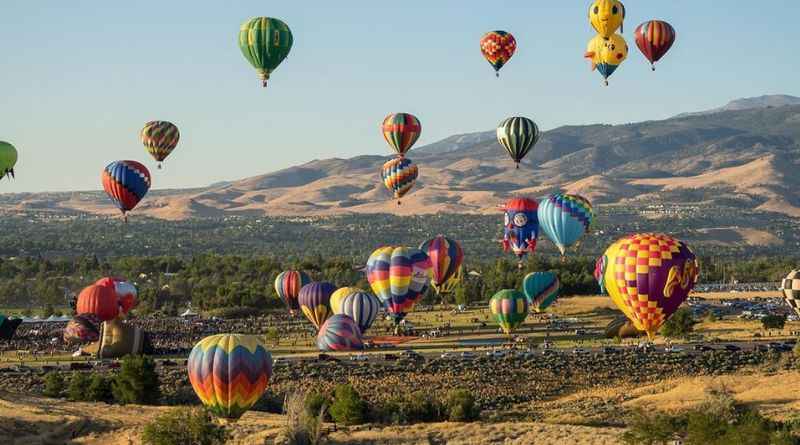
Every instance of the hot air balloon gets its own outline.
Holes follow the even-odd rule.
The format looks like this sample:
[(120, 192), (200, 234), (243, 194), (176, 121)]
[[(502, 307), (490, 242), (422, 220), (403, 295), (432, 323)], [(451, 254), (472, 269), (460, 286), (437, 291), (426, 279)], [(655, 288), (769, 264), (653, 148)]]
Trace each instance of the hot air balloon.
[(355, 293), (364, 292), (362, 289), (354, 287), (343, 287), (338, 289), (331, 294), (330, 301), (330, 307), (333, 314), (342, 313), (341, 306), (342, 301), (348, 296)]
[(119, 317), (112, 320), (104, 322), (100, 325), (100, 340), (80, 349), (84, 352), (91, 354), (99, 358), (119, 358), (129, 355), (152, 354), (153, 352), (151, 343), (146, 333), (139, 327), (124, 323)]
[(432, 277), (431, 284), (435, 291), (440, 294), (440, 288), (457, 273), (463, 262), (464, 253), (458, 242), (440, 235), (434, 238), (424, 242), (420, 246), (420, 250), (427, 254), (431, 261), (432, 265)]
[(91, 285), (82, 290), (78, 297), (76, 311), (78, 315), (85, 314), (93, 314), (101, 321), (106, 321), (111, 320), (117, 317), (119, 313), (119, 305), (113, 288), (107, 286)]
[(638, 47), (644, 56), (650, 61), (652, 70), (655, 71), (655, 62), (659, 61), (669, 50), (674, 43), (676, 36), (674, 28), (668, 22), (657, 20), (650, 20), (639, 25), (634, 32), (635, 40)]
[(355, 321), (361, 333), (365, 333), (374, 322), (381, 307), (380, 301), (374, 296), (366, 292), (360, 291), (348, 294), (341, 302), (339, 307), (334, 310), (334, 314), (341, 314), (346, 315)]
[(418, 175), (418, 167), (408, 158), (395, 158), (385, 163), (382, 168), (381, 175), (384, 184), (389, 191), (393, 193), (394, 198), (398, 199), (398, 205), (400, 205), (400, 199), (408, 193), (414, 185)]
[(16, 148), (8, 142), (0, 141), (0, 179), (1, 179), (7, 176), (14, 178), (14, 168), (18, 159), (18, 154)]
[(782, 282), (781, 289), (783, 292), (785, 301), (800, 317), (800, 270), (792, 270)]
[(524, 322), (528, 314), (528, 302), (524, 294), (517, 290), (505, 289), (496, 293), (490, 300), (490, 308), (492, 313), (499, 325), (506, 334), (509, 335)]
[(540, 134), (538, 127), (533, 120), (523, 117), (510, 117), (500, 123), (496, 131), (498, 141), (506, 150), (518, 168), (521, 161), (526, 156), (539, 140)]
[(588, 200), (578, 195), (563, 194), (559, 193), (548, 196), (540, 201), (537, 212), (540, 229), (557, 247), (563, 256), (567, 248), (578, 242), (589, 230), (594, 217), (592, 207)]
[(307, 284), (311, 283), (311, 279), (308, 274), (302, 271), (290, 270), (281, 273), (277, 276), (274, 284), (277, 296), (284, 302), (292, 315), (300, 308), (298, 300), (300, 289)]
[(419, 138), (421, 134), (421, 124), (417, 117), (408, 113), (395, 113), (387, 116), (381, 125), (381, 129), (383, 136), (386, 141), (399, 157), (403, 157), (409, 151)]
[(504, 209), (504, 232), (503, 247), (506, 252), (510, 250), (519, 258), (521, 267), (521, 260), (528, 253), (533, 253), (536, 247), (539, 225), (537, 213), (538, 204), (535, 200), (527, 198), (513, 198), (506, 203)]
[(619, 29), (624, 32), (623, 24), (626, 13), (624, 5), (619, 0), (596, 0), (590, 5), (589, 12), (589, 19), (590, 23), (600, 36), (605, 37), (609, 37), (615, 33)]
[(364, 347), (361, 335), (358, 326), (354, 320), (348, 316), (343, 314), (336, 314), (331, 317), (324, 323), (320, 329), (316, 340), (318, 349), (322, 351), (343, 351), (360, 350)]
[(240, 50), (244, 56), (256, 70), (259, 77), (262, 81), (262, 86), (266, 87), (271, 74), (289, 54), (293, 43), (292, 33), (287, 24), (278, 19), (266, 17), (256, 17), (245, 22), (241, 25), (238, 39)]
[(617, 305), (630, 319), (637, 329), (647, 332), (649, 338), (653, 338), (660, 327), (678, 308), (687, 297), (699, 278), (699, 268), (695, 255), (686, 244), (668, 235), (645, 233), (626, 236), (613, 244), (604, 254), (607, 258), (604, 284), (607, 291)]
[(119, 208), (127, 223), (127, 217), (126, 212), (132, 210), (147, 193), (151, 185), (151, 179), (150, 174), (147, 168), (139, 162), (127, 160), (113, 162), (106, 166), (101, 174), (101, 178), (104, 189), (109, 197), (115, 205)]
[(108, 286), (114, 290), (115, 296), (119, 305), (121, 314), (126, 314), (138, 304), (138, 292), (135, 285), (122, 278), (116, 277), (106, 277), (98, 280), (95, 284), (102, 286)]
[(68, 322), (64, 330), (63, 335), (64, 341), (70, 344), (83, 343), (88, 343), (98, 341), (100, 337), (100, 325), (101, 321), (94, 314), (85, 314), (81, 315), (77, 315)]
[(636, 338), (645, 335), (645, 332), (638, 330), (630, 320), (624, 315), (622, 315), (612, 320), (606, 327), (604, 331), (605, 338)]
[(461, 282), (463, 278), (463, 267), (460, 267), (455, 274), (448, 279), (445, 283), (439, 286), (435, 289), (439, 295), (447, 295), (453, 292), (456, 288)]
[(374, 293), (394, 319), (395, 323), (399, 323), (418, 301), (422, 299), (431, 279), (432, 273), (432, 264), (427, 255), (420, 250), (406, 247), (385, 246), (375, 250), (369, 258), (366, 267), (367, 278)]
[(0, 340), (11, 340), (13, 337), (17, 329), (22, 322), (22, 318), (10, 318), (0, 313)]
[(483, 35), (480, 40), (480, 50), (484, 57), (496, 71), (496, 77), (499, 77), (499, 71), (511, 58), (514, 54), (516, 49), (516, 41), (512, 34), (505, 31), (490, 31)]
[(523, 290), (531, 309), (537, 312), (542, 312), (554, 302), (558, 297), (560, 293), (560, 282), (556, 272), (536, 272), (526, 275), (523, 281)]
[(145, 148), (148, 152), (158, 163), (158, 168), (161, 169), (162, 163), (167, 156), (172, 152), (179, 142), (180, 136), (179, 130), (173, 123), (166, 121), (151, 121), (146, 123), (140, 133), (141, 140)]
[(331, 294), (337, 289), (333, 284), (326, 282), (312, 282), (302, 287), (298, 296), (298, 302), (301, 310), (311, 323), (318, 329), (331, 314), (329, 304)]
[(622, 36), (616, 33), (610, 37), (604, 37), (599, 35), (590, 40), (584, 57), (590, 59), (592, 71), (596, 69), (603, 77), (605, 86), (608, 86), (608, 79), (628, 56), (628, 45)]
[(250, 335), (232, 334), (219, 334), (204, 338), (192, 349), (188, 361), (188, 372), (190, 381), (196, 393), (204, 405), (217, 416), (229, 419), (238, 419), (262, 396), (272, 375), (272, 356), (258, 337)]

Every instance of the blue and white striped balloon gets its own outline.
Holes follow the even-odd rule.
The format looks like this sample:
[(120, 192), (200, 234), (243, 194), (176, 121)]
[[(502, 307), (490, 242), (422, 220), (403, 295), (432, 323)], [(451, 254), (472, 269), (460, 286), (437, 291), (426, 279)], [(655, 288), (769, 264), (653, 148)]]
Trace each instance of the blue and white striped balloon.
[(353, 319), (358, 326), (362, 334), (373, 324), (381, 307), (381, 303), (376, 297), (369, 293), (362, 291), (357, 291), (346, 296), (338, 307), (333, 309), (335, 313), (346, 315)]

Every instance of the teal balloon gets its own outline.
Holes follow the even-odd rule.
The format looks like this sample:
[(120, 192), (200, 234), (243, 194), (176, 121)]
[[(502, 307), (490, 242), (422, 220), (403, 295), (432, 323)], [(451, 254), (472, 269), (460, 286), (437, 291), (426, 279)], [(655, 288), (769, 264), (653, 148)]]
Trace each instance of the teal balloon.
[(593, 220), (594, 215), (591, 204), (588, 200), (578, 195), (571, 195), (558, 193), (547, 197), (540, 201), (537, 214), (541, 231), (557, 246), (563, 256), (567, 248), (573, 245), (588, 232)]
[(552, 272), (536, 272), (526, 275), (523, 281), (523, 290), (532, 310), (538, 312), (542, 312), (554, 302), (560, 294), (561, 287), (559, 279), (556, 273)]

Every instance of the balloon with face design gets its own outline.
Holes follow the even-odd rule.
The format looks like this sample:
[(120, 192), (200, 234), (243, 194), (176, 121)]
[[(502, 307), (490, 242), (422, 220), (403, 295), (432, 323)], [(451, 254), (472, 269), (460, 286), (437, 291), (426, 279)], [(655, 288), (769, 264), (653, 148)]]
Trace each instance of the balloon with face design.
[(609, 37), (615, 33), (619, 29), (624, 33), (623, 23), (625, 16), (625, 6), (618, 0), (596, 0), (590, 5), (589, 12), (589, 20), (593, 28), (603, 37)]
[(592, 65), (592, 70), (596, 70), (603, 76), (605, 85), (608, 85), (608, 79), (628, 56), (628, 46), (622, 35), (616, 34), (610, 37), (595, 36), (589, 43), (584, 57), (590, 60)]
[(538, 208), (538, 203), (534, 200), (527, 198), (513, 198), (505, 204), (503, 248), (506, 252), (510, 250), (521, 260), (527, 253), (531, 253), (535, 250), (539, 227), (537, 212)]

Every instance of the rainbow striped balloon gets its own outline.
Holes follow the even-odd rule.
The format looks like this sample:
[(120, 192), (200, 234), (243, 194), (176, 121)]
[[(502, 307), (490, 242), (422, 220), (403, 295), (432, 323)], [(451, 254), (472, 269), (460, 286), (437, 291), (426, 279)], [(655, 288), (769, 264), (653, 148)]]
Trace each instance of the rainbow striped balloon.
[(347, 315), (341, 314), (336, 314), (329, 318), (321, 327), (316, 340), (318, 349), (322, 351), (342, 351), (359, 350), (363, 349), (363, 343), (360, 331), (355, 321)]
[(201, 401), (211, 412), (220, 417), (231, 419), (238, 419), (261, 397), (269, 383), (272, 373), (272, 356), (257, 336), (236, 334), (219, 334), (204, 338), (192, 349), (188, 361), (188, 371), (191, 384)]
[(560, 282), (556, 272), (536, 272), (526, 275), (523, 281), (523, 290), (532, 309), (537, 312), (542, 312), (554, 302), (558, 297), (560, 293)]
[(336, 288), (333, 284), (326, 282), (312, 282), (302, 287), (298, 297), (298, 301), (302, 312), (318, 330), (331, 313), (329, 305), (330, 297)]
[(441, 293), (440, 287), (450, 280), (458, 271), (463, 261), (464, 254), (462, 249), (458, 242), (440, 235), (434, 238), (424, 242), (420, 246), (420, 250), (427, 254), (431, 260), (432, 266), (432, 286), (437, 293)]
[(495, 294), (490, 301), (490, 308), (499, 325), (506, 334), (509, 335), (524, 322), (528, 314), (528, 302), (524, 294), (518, 290), (504, 289)]
[(537, 213), (540, 228), (549, 239), (556, 245), (563, 256), (567, 247), (574, 245), (589, 231), (594, 218), (593, 210), (590, 202), (581, 196), (557, 193), (540, 200)]
[(405, 316), (423, 296), (429, 285), (432, 274), (432, 265), (429, 257), (420, 250), (406, 247), (387, 246), (375, 250), (369, 258), (367, 263), (366, 270), (368, 280), (374, 293), (390, 314), (394, 317), (396, 322), (402, 320)]
[(393, 195), (398, 201), (409, 192), (414, 185), (418, 175), (418, 168), (409, 158), (395, 158), (385, 163), (382, 168), (381, 177), (386, 188), (393, 193)]

